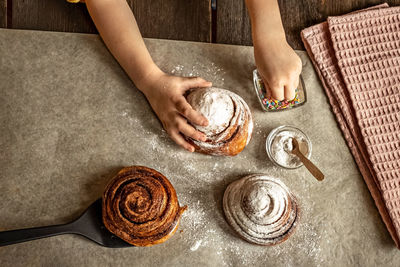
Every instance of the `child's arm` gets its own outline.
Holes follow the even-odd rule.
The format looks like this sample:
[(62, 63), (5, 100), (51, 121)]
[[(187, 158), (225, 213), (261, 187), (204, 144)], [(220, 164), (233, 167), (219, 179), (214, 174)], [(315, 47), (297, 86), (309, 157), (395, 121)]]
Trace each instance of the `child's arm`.
[(245, 0), (251, 19), (255, 61), (259, 72), (261, 75), (266, 86), (271, 89), (273, 98), (279, 100), (292, 100), (295, 96), (295, 90), (299, 82), (299, 77), (302, 68), (302, 64), (300, 59), (291, 47), (287, 43), (277, 0)]
[(139, 90), (143, 92), (168, 133), (175, 142), (190, 151), (194, 151), (194, 147), (184, 140), (182, 134), (196, 139), (205, 141), (205, 135), (197, 131), (187, 123), (187, 120), (200, 125), (207, 125), (207, 119), (199, 113), (194, 110), (187, 102), (183, 95), (188, 89), (199, 87), (208, 87), (212, 84), (201, 78), (187, 78), (170, 76), (161, 71), (154, 63), (145, 45), (132, 12), (126, 0), (86, 0), (86, 4), (90, 14), (103, 40), (108, 48), (135, 84)]

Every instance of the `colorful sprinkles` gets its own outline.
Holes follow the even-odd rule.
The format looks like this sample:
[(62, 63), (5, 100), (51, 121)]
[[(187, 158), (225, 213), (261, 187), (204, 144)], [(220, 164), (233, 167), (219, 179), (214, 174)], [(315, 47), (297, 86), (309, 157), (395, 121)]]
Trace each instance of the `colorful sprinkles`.
[(262, 92), (266, 92), (266, 90), (263, 83), (261, 79), (257, 79), (257, 81), (258, 85), (261, 90), (259, 91), (260, 95), (260, 99), (262, 99), (262, 103), (266, 109), (271, 110), (280, 110), (290, 108), (296, 105), (301, 103), (300, 99), (299, 98), (298, 89), (297, 87), (295, 93), (295, 97), (294, 99), (289, 101), (285, 100), (280, 101), (272, 99), (266, 98), (264, 94), (260, 93)]

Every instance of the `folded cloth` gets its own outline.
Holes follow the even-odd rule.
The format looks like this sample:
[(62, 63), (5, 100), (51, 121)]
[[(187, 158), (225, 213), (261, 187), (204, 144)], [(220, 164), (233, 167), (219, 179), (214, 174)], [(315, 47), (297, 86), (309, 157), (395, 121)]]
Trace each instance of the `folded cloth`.
[(389, 8), (386, 3), (369, 9), (338, 17), (329, 17), (328, 21), (305, 29), (301, 33), (304, 44), (309, 55), (321, 80), (339, 125), (363, 177), (372, 195), (384, 222), (397, 247), (400, 249), (400, 94), (400, 7)]

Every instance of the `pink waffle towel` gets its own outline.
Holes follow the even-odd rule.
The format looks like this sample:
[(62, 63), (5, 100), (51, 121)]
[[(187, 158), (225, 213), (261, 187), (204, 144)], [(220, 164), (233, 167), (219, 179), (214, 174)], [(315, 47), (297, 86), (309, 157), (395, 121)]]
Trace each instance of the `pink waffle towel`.
[(307, 51), (321, 80), (335, 115), (349, 147), (369, 189), (385, 224), (397, 247), (400, 248), (400, 98), (400, 7), (390, 7), (384, 4), (339, 17), (329, 17), (328, 21), (303, 30), (301, 35)]

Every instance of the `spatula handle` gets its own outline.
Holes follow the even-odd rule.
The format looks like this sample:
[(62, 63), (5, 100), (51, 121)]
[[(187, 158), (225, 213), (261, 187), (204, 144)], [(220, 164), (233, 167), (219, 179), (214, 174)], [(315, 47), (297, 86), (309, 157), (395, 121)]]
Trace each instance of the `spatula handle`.
[(15, 230), (6, 231), (0, 232), (0, 246), (5, 246), (9, 245), (33, 240), (52, 236), (64, 234), (73, 233), (71, 230), (70, 224), (65, 224), (63, 225), (57, 225), (40, 227)]

